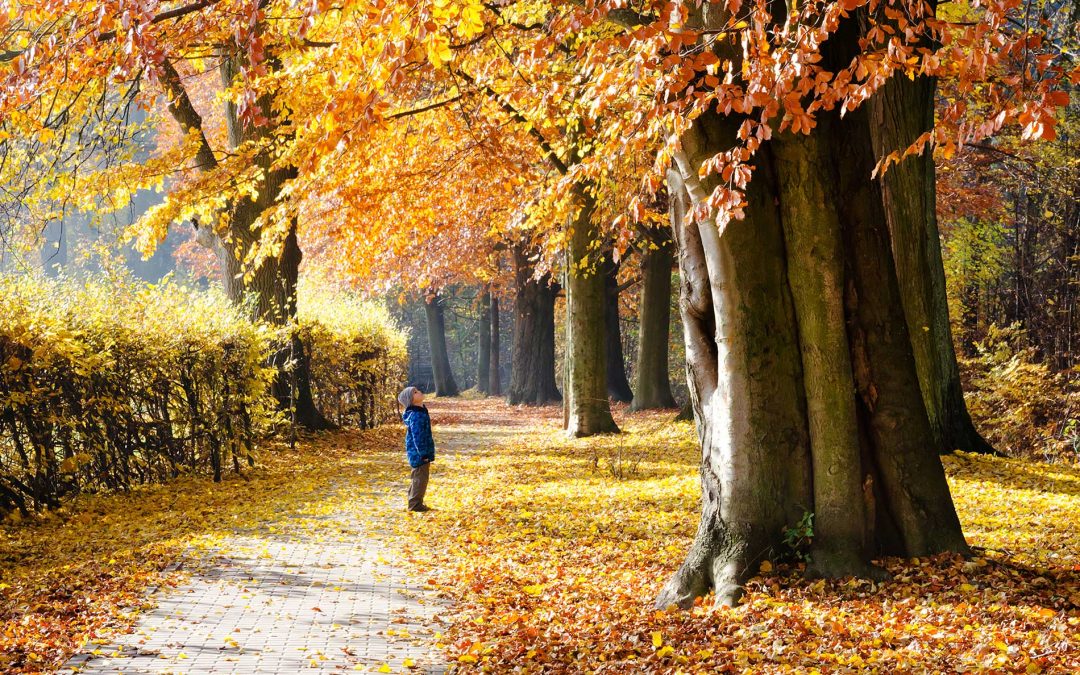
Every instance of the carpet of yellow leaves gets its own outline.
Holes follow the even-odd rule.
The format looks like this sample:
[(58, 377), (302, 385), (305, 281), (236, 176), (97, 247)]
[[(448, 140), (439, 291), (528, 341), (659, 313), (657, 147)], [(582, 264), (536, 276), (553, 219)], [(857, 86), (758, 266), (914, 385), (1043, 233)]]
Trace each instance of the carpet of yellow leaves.
[[(167, 569), (184, 551), (205, 552), (226, 533), (284, 520), (284, 514), (315, 513), (348, 507), (368, 516), (374, 533), (386, 537), (416, 574), (454, 601), (451, 627), (442, 639), (448, 656), (466, 672), (638, 673), (747, 672), (1080, 672), (1080, 468), (965, 455), (945, 458), (958, 509), (977, 556), (882, 561), (894, 577), (889, 581), (804, 581), (796, 565), (780, 565), (753, 579), (742, 607), (715, 610), (706, 603), (689, 612), (655, 612), (650, 600), (681, 560), (696, 528), (698, 503), (697, 453), (692, 425), (670, 422), (670, 414), (621, 414), (622, 435), (570, 441), (562, 437), (559, 409), (513, 409), (495, 401), (435, 401), (431, 403), (438, 452), (429, 493), (430, 514), (404, 513), (406, 477), (400, 427), (332, 434), (305, 441), (296, 453), (277, 446), (264, 453), (255, 472), (218, 484), (188, 478), (119, 495), (83, 497), (47, 518), (0, 527), (0, 672), (51, 670), (79, 646), (129, 624), (143, 604), (146, 587), (177, 580)], [(328, 492), (331, 481), (347, 489)]]
[[(209, 553), (224, 536), (257, 527), (320, 528), (319, 514), (337, 509), (337, 494), (326, 487), (334, 482), (366, 480), (358, 472), (372, 457), (390, 456), (384, 449), (400, 446), (400, 432), (391, 426), (364, 432), (345, 432), (304, 440), (295, 451), (276, 443), (261, 452), (257, 468), (217, 484), (205, 478), (182, 478), (163, 485), (140, 486), (126, 493), (82, 496), (58, 511), (47, 513), (29, 522), (13, 520), (0, 524), (0, 672), (48, 672), (56, 669), (83, 644), (107, 644), (106, 635), (130, 625), (148, 602), (146, 591), (156, 586), (176, 583), (195, 565), (214, 561)], [(183, 570), (174, 569), (181, 559), (187, 564)], [(356, 471), (342, 471), (343, 467), (357, 467)]]
[(448, 652), (466, 671), (595, 673), (678, 672), (1080, 672), (1080, 472), (1078, 468), (967, 455), (945, 458), (958, 509), (976, 556), (884, 560), (893, 580), (883, 583), (857, 580), (809, 582), (798, 577), (798, 564), (766, 570), (751, 582), (742, 607), (715, 610), (706, 603), (689, 612), (659, 612), (650, 607), (657, 590), (681, 561), (698, 522), (697, 452), (692, 424), (670, 423), (670, 415), (622, 415), (623, 435), (571, 441), (561, 436), (557, 409), (540, 420), (527, 410), (495, 411), (494, 404), (434, 402), (435, 435), (445, 458), (447, 439), (457, 457), (437, 463), (430, 494), (435, 511), (400, 528), (406, 556), (457, 602), (453, 626), (446, 639)]

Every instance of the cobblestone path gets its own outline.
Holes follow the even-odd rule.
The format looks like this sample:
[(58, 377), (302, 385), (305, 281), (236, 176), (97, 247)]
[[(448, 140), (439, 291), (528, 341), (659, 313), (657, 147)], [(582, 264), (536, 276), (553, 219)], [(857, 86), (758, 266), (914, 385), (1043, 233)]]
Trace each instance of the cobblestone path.
[(140, 617), (133, 631), (107, 644), (89, 645), (68, 663), (67, 673), (222, 673), (393, 672), (442, 673), (447, 671), (436, 645), (440, 629), (438, 601), (419, 579), (410, 579), (404, 570), (391, 564), (376, 538), (366, 534), (352, 514), (340, 513), (321, 516), (317, 527), (290, 533), (288, 521), (226, 537), (215, 551), (185, 562), (192, 566), (189, 579), (177, 587), (159, 590), (154, 596), (156, 607)]

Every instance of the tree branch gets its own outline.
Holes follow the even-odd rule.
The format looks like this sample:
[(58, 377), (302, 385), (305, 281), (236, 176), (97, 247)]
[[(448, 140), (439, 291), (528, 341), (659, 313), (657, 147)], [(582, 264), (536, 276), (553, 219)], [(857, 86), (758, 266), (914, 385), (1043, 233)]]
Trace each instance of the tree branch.
[(529, 135), (533, 137), (544, 152), (551, 163), (563, 176), (568, 173), (569, 169), (567, 165), (558, 155), (547, 139), (543, 135), (523, 114), (506, 101), (488, 85), (477, 83), (475, 79), (460, 69), (455, 71), (457, 75), (470, 84), (477, 87), (483, 91), (498, 104), (508, 114), (516, 121), (527, 127)]
[(196, 165), (202, 172), (217, 167), (217, 161), (205, 135), (202, 118), (194, 107), (176, 69), (168, 59), (163, 59), (159, 67), (159, 79), (162, 84), (168, 99), (168, 110), (187, 135), (196, 134), (199, 140), (199, 148), (196, 154)]
[[(198, 1), (166, 11), (152, 17), (148, 23), (151, 25), (172, 19), (179, 18), (198, 11), (218, 3), (220, 0), (198, 0)], [(116, 31), (108, 31), (98, 35), (98, 41), (102, 42), (111, 40), (116, 38)]]
[(445, 106), (461, 100), (463, 96), (460, 94), (447, 99), (416, 108), (396, 112), (385, 116), (385, 119), (395, 119), (418, 114)]
[[(200, 0), (163, 12), (151, 18), (147, 24), (151, 25), (172, 19), (182, 17), (218, 3), (221, 0)], [(22, 55), (26, 50), (0, 51), (0, 63), (12, 61)], [(98, 42), (106, 42), (114, 40), (117, 35), (117, 31), (107, 31), (100, 34), (96, 38)]]

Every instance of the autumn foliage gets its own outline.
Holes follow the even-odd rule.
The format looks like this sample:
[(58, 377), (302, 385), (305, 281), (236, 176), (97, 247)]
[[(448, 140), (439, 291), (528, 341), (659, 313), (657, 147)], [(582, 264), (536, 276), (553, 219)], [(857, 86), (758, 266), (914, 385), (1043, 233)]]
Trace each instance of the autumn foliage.
[[(261, 455), (245, 479), (229, 475), (218, 485), (196, 476), (123, 493), (79, 496), (65, 507), (25, 523), (0, 525), (0, 541), (8, 555), (0, 560), (0, 667), (19, 673), (57, 668), (83, 642), (91, 652), (136, 618), (145, 585), (171, 585), (184, 575), (166, 569), (183, 555), (188, 569), (198, 570), (205, 553), (231, 532), (267, 527), (274, 535), (343, 536), (322, 514), (344, 511), (362, 515), (378, 538), (405, 562), (416, 582), (439, 590), (456, 603), (434, 639), (463, 672), (668, 673), (827, 671), (1069, 673), (1080, 667), (1080, 583), (1077, 554), (1080, 473), (1072, 466), (965, 455), (945, 459), (957, 508), (976, 552), (973, 557), (885, 558), (892, 580), (804, 580), (799, 573), (812, 527), (788, 533), (787, 563), (759, 568), (740, 607), (656, 612), (649, 600), (678, 563), (692, 536), (699, 486), (693, 426), (652, 412), (618, 416), (625, 435), (567, 441), (558, 429), (558, 410), (513, 409), (493, 401), (436, 402), (431, 409), (441, 456), (432, 478), (431, 503), (438, 509), (422, 519), (402, 512), (401, 427), (324, 435), (290, 450), (280, 443)], [(243, 647), (242, 633), (214, 637), (234, 639)], [(300, 516), (288, 525), (282, 514)]]
[[(257, 445), (277, 425), (288, 423), (288, 411), (279, 411), (269, 388), (275, 372), (268, 360), (280, 338), (274, 327), (251, 319), (217, 292), (197, 291), (169, 281), (156, 285), (135, 282), (54, 280), (2, 276), (0, 294), (6, 310), (0, 317), (0, 512), (60, 506), (60, 499), (75, 492), (120, 489), (190, 473), (209, 473), (219, 480), (226, 471), (241, 472), (253, 463)], [(403, 336), (383, 309), (354, 300), (313, 297), (305, 311), (304, 332), (313, 338), (316, 392), (341, 419), (368, 426), (386, 415), (402, 362)]]
[[(436, 466), (437, 512), (425, 521), (392, 520), (400, 550), (458, 605), (444, 647), (465, 671), (577, 672), (819, 670), (1070, 672), (1079, 669), (1075, 470), (959, 454), (939, 465), (937, 452), (955, 449), (923, 396), (944, 380), (968, 427), (943, 301), (929, 318), (903, 315), (931, 294), (900, 287), (940, 275), (932, 156), (943, 161), (942, 229), (955, 245), (950, 293), (976, 419), (995, 428), (986, 435), (1013, 454), (1074, 458), (1080, 433), (1045, 392), (1076, 385), (1038, 362), (1050, 350), (1072, 350), (1077, 301), (1075, 201), (1041, 194), (1031, 175), (1005, 200), (998, 189), (1036, 156), (1036, 141), (1055, 141), (1054, 195), (1075, 189), (1068, 117), (1079, 79), (1074, 1), (720, 0), (471, 0), (256, 2), (249, 0), (16, 0), (0, 13), (0, 234), (36, 253), (42, 227), (79, 215), (99, 224), (128, 210), (139, 193), (163, 192), (162, 201), (119, 228), (121, 239), (149, 255), (172, 228), (190, 229), (218, 268), (225, 294), (177, 285), (1, 279), (0, 370), (0, 516), (35, 523), (4, 531), (15, 547), (0, 585), (0, 669), (57, 667), (74, 645), (117, 617), (199, 529), (165, 508), (149, 514), (153, 531), (181, 530), (161, 545), (107, 526), (103, 543), (78, 539), (64, 501), (177, 478), (180, 508), (200, 514), (204, 474), (253, 499), (229, 474), (251, 475), (291, 505), (314, 484), (343, 465), (350, 487), (395, 480), (401, 465), (393, 432), (324, 436), (312, 446), (338, 464), (313, 461), (310, 453), (259, 455), (257, 447), (296, 418), (282, 401), (306, 400), (312, 420), (366, 428), (389, 418), (405, 358), (405, 338), (383, 307), (322, 288), (349, 285), (403, 300), (465, 283), (506, 298), (512, 257), (520, 319), (530, 292), (545, 315), (523, 331), (544, 336), (546, 389), (554, 389), (553, 278), (566, 290), (567, 428), (585, 433), (615, 431), (603, 380), (601, 261), (617, 261), (674, 204), (689, 375), (701, 446), (689, 426), (650, 416), (620, 416), (626, 435), (566, 442), (550, 414), (460, 405), (441, 421), (512, 427), (512, 444), (452, 429), (456, 461)], [(1004, 204), (1027, 211), (1028, 246), (1017, 236), (1016, 276), (1051, 260), (1036, 289), (1000, 286), (1003, 251), (993, 226), (970, 235), (964, 222), (1000, 219)], [(682, 580), (660, 598), (688, 612), (653, 611), (650, 604), (693, 540), (700, 505), (705, 515)], [(1037, 347), (995, 345), (998, 318), (1026, 322)], [(804, 580), (810, 554), (825, 562), (837, 541), (848, 549), (815, 574), (885, 576), (892, 580)], [(274, 515), (217, 498), (208, 501), (231, 515), (273, 520)], [(41, 543), (60, 530), (73, 572)], [(1010, 158), (986, 184), (979, 152)], [(946, 354), (950, 372), (926, 375), (926, 354)], [(91, 502), (106, 516), (139, 491)], [(712, 609), (697, 596), (730, 602), (747, 589), (741, 608)], [(914, 243), (918, 266), (895, 262)], [(347, 500), (386, 517), (386, 504)], [(897, 204), (920, 213), (898, 225)], [(341, 450), (360, 437), (358, 457)]]
[(363, 300), (354, 294), (309, 288), (302, 288), (298, 329), (311, 353), (313, 397), (320, 410), (338, 425), (367, 429), (394, 417), (396, 409), (394, 398), (403, 375), (406, 361), (405, 344), (406, 336), (382, 304)]
[[(945, 461), (960, 518), (975, 550), (970, 559), (950, 554), (914, 559), (881, 558), (891, 580), (806, 580), (802, 573), (813, 534), (813, 521), (789, 528), (781, 564), (762, 563), (738, 608), (715, 608), (707, 599), (689, 612), (653, 610), (650, 602), (662, 580), (677, 567), (693, 534), (699, 495), (694, 427), (650, 412), (619, 416), (625, 435), (567, 441), (559, 432), (557, 419), (467, 402), (435, 413), (436, 436), (451, 446), (454, 461), (443, 463), (432, 483), (454, 487), (435, 492), (433, 518), (404, 520), (393, 528), (410, 561), (425, 570), (427, 582), (447, 592), (456, 604), (443, 646), (464, 672), (592, 673), (837, 672), (965, 672), (1068, 673), (1080, 667), (1080, 586), (1074, 542), (1078, 536), (1080, 475), (1074, 467), (960, 454)], [(484, 432), (494, 424), (516, 432), (508, 446), (488, 447)]]

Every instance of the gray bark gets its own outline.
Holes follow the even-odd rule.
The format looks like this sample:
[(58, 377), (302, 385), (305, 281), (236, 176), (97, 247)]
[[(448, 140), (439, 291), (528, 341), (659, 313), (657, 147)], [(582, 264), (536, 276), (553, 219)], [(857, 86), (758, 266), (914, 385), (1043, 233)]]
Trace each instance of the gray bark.
[(620, 311), (620, 289), (618, 279), (620, 264), (615, 261), (612, 253), (608, 252), (603, 256), (601, 268), (604, 277), (605, 293), (604, 312), (607, 392), (610, 399), (619, 402), (628, 403), (633, 400), (633, 394), (626, 371), (622, 339)]
[(501, 396), (501, 356), (500, 333), (500, 306), (498, 297), (492, 296), (490, 306), (490, 357), (488, 394), (494, 396)]
[[(808, 510), (817, 516), (811, 573), (834, 575), (854, 572), (880, 576), (868, 563), (873, 554), (887, 552), (910, 556), (967, 549), (936, 449), (920, 386), (887, 226), (885, 203), (879, 183), (870, 178), (873, 161), (870, 122), (863, 108), (840, 118), (837, 113), (820, 113), (812, 138), (783, 135), (761, 145), (753, 159), (755, 171), (745, 194), (744, 218), (718, 227), (714, 218), (676, 228), (681, 280), (680, 310), (683, 318), (691, 395), (702, 448), (702, 515), (697, 534), (683, 565), (660, 593), (656, 604), (686, 606), (711, 588), (721, 604), (737, 600), (741, 582), (755, 571), (756, 563), (783, 550), (780, 533)], [(710, 213), (707, 203), (717, 178), (700, 179), (702, 162), (735, 145), (739, 118), (706, 113), (682, 136), (669, 182), (673, 195), (683, 188), (698, 213)], [(821, 63), (825, 68), (845, 66), (858, 46), (858, 28), (848, 19), (831, 38)]]
[[(636, 379), (631, 410), (672, 408), (676, 405), (671, 389), (668, 366), (670, 326), (671, 277), (674, 260), (674, 244), (668, 232), (650, 234), (643, 237), (641, 254), (642, 282), (639, 307), (639, 339), (635, 373)], [(669, 208), (673, 228), (676, 220), (681, 220), (685, 214), (683, 210), (684, 200), (670, 199)]]
[(477, 391), (484, 394), (490, 393), (492, 342), (491, 324), (492, 320), (492, 299), (489, 291), (485, 290), (479, 298), (480, 310), (477, 328), (478, 332)]
[(442, 295), (437, 293), (425, 299), (425, 312), (432, 364), (437, 396), (453, 397), (460, 393), (452, 372), (447, 349), (445, 329), (445, 321)]
[(607, 352), (604, 315), (606, 294), (605, 279), (601, 269), (600, 253), (596, 246), (598, 234), (593, 218), (595, 199), (582, 184), (574, 187), (577, 212), (572, 219), (568, 244), (566, 357), (567, 361), (567, 388), (566, 426), (569, 436), (580, 437), (619, 431), (611, 414), (607, 391), (606, 364)]
[(508, 403), (513, 404), (542, 405), (561, 401), (562, 397), (556, 386), (554, 328), (554, 307), (557, 287), (552, 284), (549, 274), (536, 279), (534, 267), (524, 246), (518, 245), (513, 248), (516, 288), (512, 348), (511, 375), (508, 393)]
[[(771, 167), (761, 165), (747, 193), (746, 218), (719, 228), (713, 218), (682, 226), (677, 233), (682, 288), (680, 305), (686, 340), (688, 378), (702, 450), (702, 518), (686, 562), (658, 595), (657, 604), (687, 606), (711, 587), (719, 604), (732, 604), (738, 600), (743, 582), (757, 571), (757, 565), (781, 547), (783, 527), (798, 521), (806, 504), (811, 504), (809, 453), (798, 346), (792, 303), (785, 271), (783, 235), (769, 178)], [(668, 178), (674, 194), (680, 182), (694, 205), (706, 204), (713, 184), (700, 181), (698, 169), (706, 158), (735, 144), (738, 121), (706, 113), (681, 139), (682, 150), (676, 155), (678, 174)]]
[(772, 145), (776, 164), (780, 166), (778, 188), (786, 244), (788, 279), (796, 311), (811, 446), (814, 504), (813, 545), (811, 573), (828, 577), (864, 574), (868, 573), (865, 506), (863, 498), (860, 439), (844, 306), (845, 271), (840, 219), (836, 207), (835, 180), (822, 127), (832, 121), (822, 114), (817, 135), (781, 134)]

